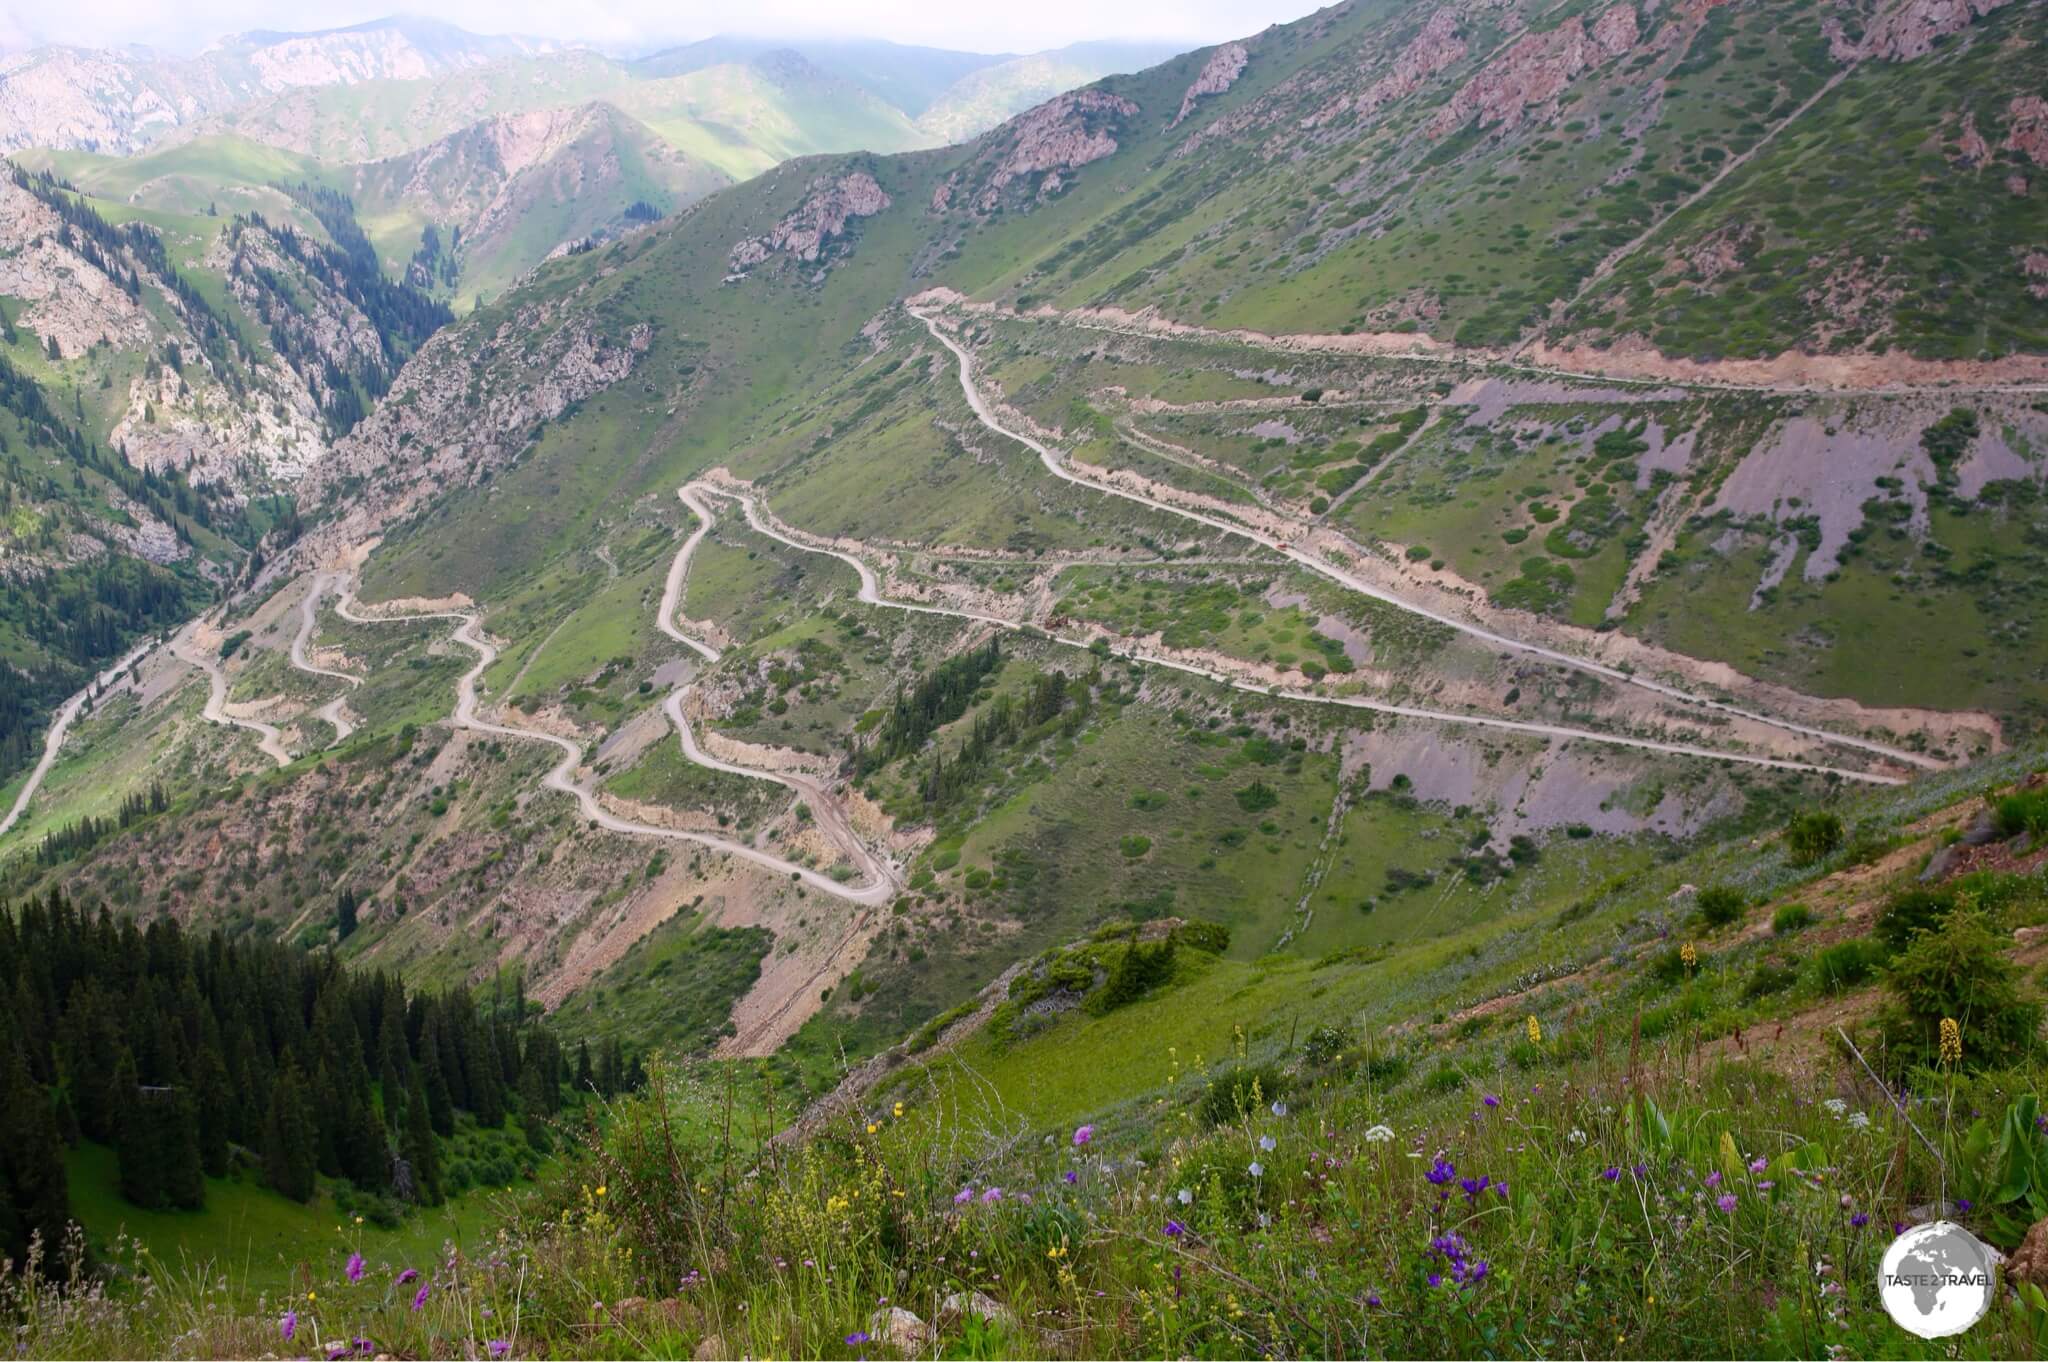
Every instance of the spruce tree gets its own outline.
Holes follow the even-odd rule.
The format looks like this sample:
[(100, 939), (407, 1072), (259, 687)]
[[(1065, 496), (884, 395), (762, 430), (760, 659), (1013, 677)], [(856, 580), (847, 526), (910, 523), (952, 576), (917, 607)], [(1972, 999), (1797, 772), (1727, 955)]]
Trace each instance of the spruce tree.
[(38, 1238), (48, 1251), (60, 1244), (70, 1215), (67, 1178), (58, 1126), (47, 1096), (31, 1077), (19, 1045), (0, 1041), (0, 1257), (25, 1264), (31, 1239)]
[(123, 1047), (115, 1066), (109, 1092), (126, 1095), (118, 1115), (115, 1139), (118, 1161), (118, 1183), (121, 1193), (132, 1205), (151, 1210), (167, 1204), (162, 1132), (155, 1096), (142, 1093), (132, 1055)]
[(301, 1202), (309, 1201), (317, 1186), (317, 1145), (306, 1083), (296, 1063), (289, 1062), (273, 1087), (266, 1123), (264, 1157), (266, 1176), (272, 1187), (289, 1198)]
[(400, 1152), (410, 1171), (414, 1200), (423, 1205), (438, 1205), (441, 1200), (438, 1153), (430, 1123), (429, 1099), (417, 1074), (406, 1104), (406, 1123)]

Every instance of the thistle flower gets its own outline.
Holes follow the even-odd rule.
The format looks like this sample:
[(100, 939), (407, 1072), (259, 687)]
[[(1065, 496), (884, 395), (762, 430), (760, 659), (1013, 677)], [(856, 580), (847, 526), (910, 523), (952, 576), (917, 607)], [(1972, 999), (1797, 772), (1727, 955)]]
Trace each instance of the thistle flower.
[(294, 1336), (298, 1323), (298, 1316), (296, 1310), (286, 1310), (281, 1317), (279, 1323), (281, 1338), (288, 1343)]
[(1003, 1199), (1004, 1193), (1000, 1187), (992, 1186), (983, 1191), (980, 1199), (984, 1205), (990, 1205), (998, 1203)]
[(1722, 1212), (1732, 1214), (1737, 1207), (1738, 1199), (1733, 1193), (1725, 1194), (1718, 1198), (1716, 1204)]
[(1091, 1142), (1094, 1132), (1093, 1124), (1083, 1124), (1075, 1129), (1072, 1138), (1073, 1145), (1077, 1147), (1085, 1146)]
[(509, 1353), (511, 1346), (510, 1341), (505, 1339), (493, 1339), (488, 1341), (486, 1346), (490, 1356), (494, 1359), (501, 1359)]
[(345, 1272), (349, 1281), (353, 1283), (360, 1282), (364, 1274), (365, 1262), (361, 1253), (357, 1251), (351, 1253), (346, 1265)]
[(1939, 1061), (1945, 1064), (1954, 1064), (1960, 1062), (1963, 1051), (1959, 1024), (1953, 1017), (1945, 1017), (1940, 1020), (1939, 1035)]
[(972, 1201), (974, 1194), (971, 1186), (963, 1186), (953, 1197), (954, 1205), (964, 1205)]
[(408, 1284), (417, 1279), (420, 1275), (418, 1269), (409, 1267), (403, 1270), (396, 1279), (396, 1285), (402, 1286)]
[(1762, 1157), (1757, 1157), (1749, 1163), (1749, 1171), (1753, 1174), (1760, 1173), (1766, 1170), (1768, 1163), (1766, 1158)]

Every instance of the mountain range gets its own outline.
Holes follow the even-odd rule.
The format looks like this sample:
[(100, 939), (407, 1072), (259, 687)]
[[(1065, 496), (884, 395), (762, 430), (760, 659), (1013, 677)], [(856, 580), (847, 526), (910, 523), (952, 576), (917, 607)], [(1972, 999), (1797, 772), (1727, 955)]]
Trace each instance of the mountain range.
[[(1886, 1240), (1859, 1231), (1964, 1187), (1985, 1207), (2033, 1152), (2039, 1077), (2048, 674), (2048, 110), (2037, 87), (2048, 7), (2036, 0), (1345, 0), (1298, 21), (1151, 63), (1127, 47), (986, 58), (869, 43), (704, 42), (638, 59), (405, 41), (438, 71), (256, 92), (152, 133), (129, 153), (23, 148), (0, 192), (0, 571), (29, 584), (0, 626), (20, 698), (0, 709), (0, 893), (75, 900), (287, 946), (575, 1040), (683, 1061), (571, 1162), (579, 1239), (660, 1257), (534, 1311), (549, 1348), (732, 1352), (1522, 1353), (1883, 1351), (1876, 1305), (1704, 1304), (1647, 1265), (1676, 1254), (1708, 1276), (1749, 1250), (1807, 1282), (1875, 1271)], [(1961, 1082), (1998, 1126), (1927, 1151), (1888, 1094)], [(396, 1195), (337, 1145), (323, 1183), (265, 1169), (269, 1196)], [(549, 1112), (557, 1084), (508, 1058), (474, 1100)], [(442, 1316), (387, 1311), (404, 1352), (476, 1351)], [(1543, 1288), (1556, 1318), (1522, 1324), (1488, 1260)], [(325, 1081), (361, 1120), (393, 1117), (336, 1059)], [(497, 1124), (433, 1107), (477, 1168)], [(798, 1306), (803, 1252), (858, 1280)], [(2011, 1252), (2048, 1205), (1971, 1221)], [(971, 1242), (991, 1271), (928, 1262)], [(2015, 1305), (1986, 1347), (2025, 1347)]]

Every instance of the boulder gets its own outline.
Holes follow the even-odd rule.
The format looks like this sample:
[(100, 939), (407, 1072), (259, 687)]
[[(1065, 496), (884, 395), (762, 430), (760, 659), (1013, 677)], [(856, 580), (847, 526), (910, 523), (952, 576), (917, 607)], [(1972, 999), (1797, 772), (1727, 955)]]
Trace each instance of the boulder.
[(873, 1340), (905, 1353), (916, 1353), (926, 1350), (934, 1341), (934, 1330), (914, 1312), (892, 1306), (875, 1312), (869, 1319), (867, 1330)]
[(1945, 846), (1938, 849), (1930, 858), (1926, 866), (1918, 876), (1919, 882), (1932, 883), (1944, 879), (1951, 873), (1959, 856), (1956, 846)]
[(1008, 1307), (979, 1291), (956, 1292), (947, 1296), (941, 1305), (941, 1318), (949, 1322), (959, 1322), (971, 1317), (979, 1317), (999, 1326), (1010, 1327), (1016, 1324), (1016, 1316)]
[(2027, 1282), (2048, 1291), (2048, 1217), (2033, 1223), (2006, 1268), (2008, 1281)]
[(694, 1362), (718, 1362), (733, 1355), (720, 1335), (712, 1334), (704, 1337), (695, 1348), (692, 1355)]
[(1986, 845), (1997, 839), (1997, 822), (1989, 810), (1979, 812), (1960, 840), (1961, 844), (1972, 847)]

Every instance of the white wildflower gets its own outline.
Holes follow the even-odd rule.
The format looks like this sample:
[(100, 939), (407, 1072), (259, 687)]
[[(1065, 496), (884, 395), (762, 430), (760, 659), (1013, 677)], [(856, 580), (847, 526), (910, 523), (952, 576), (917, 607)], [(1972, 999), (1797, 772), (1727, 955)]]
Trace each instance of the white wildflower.
[(1176, 1200), (1183, 1206), (1190, 1205), (1194, 1199), (1194, 1195), (1190, 1189), (1182, 1188), (1177, 1191), (1176, 1196)]
[(1389, 1126), (1382, 1124), (1376, 1124), (1364, 1132), (1364, 1139), (1369, 1143), (1379, 1143), (1390, 1142), (1394, 1137), (1394, 1133)]
[(1262, 1151), (1269, 1152), (1273, 1151), (1276, 1146), (1276, 1140), (1270, 1135), (1261, 1136), (1258, 1142), (1259, 1147)]
[(1585, 1145), (1587, 1138), (1585, 1131), (1575, 1128), (1568, 1133), (1567, 1139), (1574, 1145)]
[(1871, 1124), (1871, 1118), (1864, 1112), (1858, 1111), (1850, 1114), (1847, 1118), (1847, 1123), (1851, 1128), (1859, 1130), (1867, 1129)]

